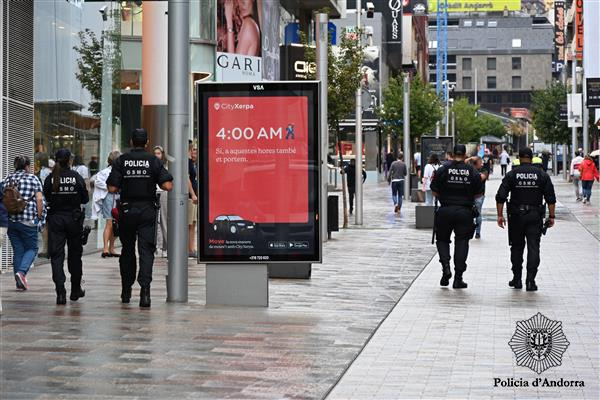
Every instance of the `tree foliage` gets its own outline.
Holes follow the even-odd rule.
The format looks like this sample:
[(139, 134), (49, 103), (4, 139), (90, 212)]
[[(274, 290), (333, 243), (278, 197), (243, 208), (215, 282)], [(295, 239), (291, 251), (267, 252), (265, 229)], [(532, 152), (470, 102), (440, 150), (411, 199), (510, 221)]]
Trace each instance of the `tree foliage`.
[[(441, 119), (443, 114), (442, 105), (439, 98), (432, 87), (423, 81), (417, 76), (410, 82), (410, 126), (411, 138), (419, 137), (426, 134), (433, 134), (437, 122)], [(403, 81), (402, 77), (392, 77), (389, 82), (388, 86), (383, 93), (383, 100), (382, 105), (378, 112), (379, 116), (382, 120), (385, 132), (397, 138), (402, 136), (403, 128), (403, 108), (404, 94)]]
[(560, 104), (567, 104), (567, 91), (564, 85), (560, 82), (552, 82), (544, 89), (534, 91), (532, 95), (532, 119), (533, 125), (536, 130), (536, 135), (542, 140), (547, 143), (564, 143), (569, 144), (571, 140), (571, 134), (566, 122), (559, 120), (560, 108)]
[(489, 115), (478, 115), (478, 121), (480, 137), (486, 135), (491, 135), (496, 137), (501, 138), (507, 134), (507, 130), (503, 123), (499, 119)]
[(469, 103), (468, 99), (464, 98), (459, 98), (454, 101), (452, 111), (454, 112), (455, 120), (456, 141), (462, 143), (477, 142), (482, 135), (480, 130), (480, 126), (477, 114), (478, 106)]
[(89, 107), (89, 111), (94, 115), (99, 116), (101, 112), (102, 82), (103, 56), (103, 50), (101, 41), (97, 37), (94, 32), (89, 29), (86, 29), (78, 34), (80, 42), (79, 46), (72, 47), (80, 55), (77, 60), (78, 72), (75, 73), (76, 77), (81, 84), (91, 94), (91, 99)]

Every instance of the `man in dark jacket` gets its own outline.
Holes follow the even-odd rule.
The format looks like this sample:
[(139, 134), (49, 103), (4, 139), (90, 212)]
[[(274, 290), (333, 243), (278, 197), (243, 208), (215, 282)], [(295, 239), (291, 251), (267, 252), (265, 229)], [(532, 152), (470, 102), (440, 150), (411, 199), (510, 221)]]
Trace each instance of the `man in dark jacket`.
[[(346, 174), (346, 178), (347, 182), (349, 197), (349, 213), (352, 214), (353, 212), (354, 199), (356, 184), (355, 179), (355, 175), (356, 163), (355, 159), (351, 159), (349, 165), (345, 167), (343, 172)], [(362, 174), (363, 176), (363, 183), (366, 179), (366, 173), (363, 168)]]

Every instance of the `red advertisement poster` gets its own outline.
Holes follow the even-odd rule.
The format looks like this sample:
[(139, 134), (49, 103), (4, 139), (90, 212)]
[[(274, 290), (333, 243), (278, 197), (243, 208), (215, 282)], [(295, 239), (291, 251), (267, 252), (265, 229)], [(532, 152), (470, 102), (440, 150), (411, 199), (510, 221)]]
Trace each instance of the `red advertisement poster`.
[(235, 215), (255, 223), (308, 223), (308, 134), (307, 123), (308, 103), (306, 97), (213, 97), (208, 100), (209, 120), (208, 128), (209, 186), (209, 220), (214, 221), (219, 215)]

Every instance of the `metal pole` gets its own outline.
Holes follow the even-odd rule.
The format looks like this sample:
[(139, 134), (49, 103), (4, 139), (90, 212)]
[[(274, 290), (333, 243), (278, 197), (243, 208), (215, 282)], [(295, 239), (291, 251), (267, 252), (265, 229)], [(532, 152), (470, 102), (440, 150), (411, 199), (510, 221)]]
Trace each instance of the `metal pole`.
[(478, 103), (477, 94), (478, 96), (478, 71), (476, 67), (475, 69), (475, 84), (474, 101), (474, 105), (477, 105)]
[[(572, 95), (573, 99), (572, 104), (572, 109), (575, 102), (574, 99), (577, 92), (577, 79), (576, 75), (577, 61), (575, 47), (573, 47), (572, 68)], [(572, 141), (571, 148), (571, 158), (573, 159), (577, 150), (577, 127), (573, 126), (572, 128), (571, 143)], [(574, 43), (575, 43), (577, 36), (575, 31), (574, 38)], [(571, 112), (574, 112), (573, 108)]]
[(168, 136), (170, 157), (169, 162), (169, 169), (174, 178), (173, 189), (168, 196), (168, 230), (169, 234), (168, 251), (167, 301), (176, 302), (188, 302), (188, 232), (187, 213), (188, 191), (188, 165), (187, 152), (189, 132), (189, 86), (190, 82), (189, 45), (189, 0), (169, 0), (168, 9)]
[(445, 80), (445, 95), (446, 99), (445, 118), (445, 136), (449, 136), (449, 82)]
[(327, 159), (328, 147), (328, 119), (327, 115), (328, 105), (328, 17), (327, 13), (316, 13), (315, 18), (318, 24), (317, 31), (316, 51), (317, 57), (317, 78), (320, 82), (320, 97), (319, 101), (320, 107), (320, 123), (321, 145), (321, 172), (322, 176), (321, 187), (321, 210), (320, 214), (321, 226), (321, 236), (323, 241), (327, 241), (328, 237), (327, 221), (328, 173)]
[(567, 158), (568, 148), (567, 144), (563, 144), (562, 147), (562, 156), (563, 168), (562, 166), (563, 172), (563, 178), (564, 180), (568, 180), (567, 165)]
[[(356, 107), (355, 148), (355, 159), (356, 163), (355, 174), (355, 203), (356, 207), (355, 222), (356, 225), (362, 225), (363, 221), (363, 201), (362, 163), (362, 106), (361, 97), (362, 79), (356, 93)], [(361, 4), (361, 0), (357, 0), (356, 5), (356, 19), (357, 35), (360, 46), (361, 42), (361, 35), (360, 31), (361, 27), (361, 13), (362, 9)]]
[(452, 135), (454, 138), (455, 134), (455, 114), (452, 110), (451, 116), (452, 114)]
[(436, 124), (436, 129), (435, 134), (436, 138), (439, 138), (440, 134), (440, 121), (437, 121)]
[(404, 182), (404, 189), (405, 201), (410, 201), (410, 188), (411, 190), (410, 182), (411, 160), (412, 162), (410, 143), (410, 84), (408, 74), (404, 76), (403, 90), (404, 94), (403, 105), (403, 136), (404, 158), (408, 173)]
[(558, 147), (557, 143), (554, 143), (552, 148), (553, 160), (553, 172), (554, 176), (557, 176), (558, 174), (558, 168), (557, 153)]

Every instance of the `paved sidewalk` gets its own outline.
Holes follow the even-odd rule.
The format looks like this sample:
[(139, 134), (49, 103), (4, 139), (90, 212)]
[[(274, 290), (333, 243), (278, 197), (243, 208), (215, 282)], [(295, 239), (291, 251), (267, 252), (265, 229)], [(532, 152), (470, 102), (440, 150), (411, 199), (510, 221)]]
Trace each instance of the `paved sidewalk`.
[[(472, 240), (465, 279), (469, 284), (468, 290), (460, 291), (439, 287), (441, 268), (436, 256), (410, 288), (330, 394), (327, 399), (487, 399), (526, 398), (599, 399), (599, 392), (599, 241), (569, 211), (565, 205), (559, 204), (557, 223), (542, 240), (542, 261), (537, 281), (540, 289), (537, 293), (511, 289), (506, 285), (511, 276), (506, 232), (495, 225), (495, 194), (500, 181), (497, 173), (488, 184), (481, 240)], [(539, 375), (525, 367), (516, 366), (514, 354), (508, 344), (514, 332), (517, 321), (528, 319), (539, 311), (550, 319), (562, 321), (563, 330), (570, 344), (562, 359), (562, 365), (548, 370)], [(584, 388), (564, 387), (494, 387), (494, 378), (533, 381), (537, 376), (550, 379), (584, 380)], [(586, 219), (591, 211), (597, 219), (597, 207), (568, 204), (578, 218)], [(567, 199), (572, 186), (556, 182), (560, 199)], [(593, 194), (598, 199), (598, 191)]]
[(2, 274), (0, 281), (4, 312), (0, 320), (0, 399), (134, 399), (143, 398), (170, 399), (318, 399), (323, 397), (354, 359), (374, 331), (435, 253), (435, 249), (427, 244), (431, 232), (413, 230), (414, 216), (410, 206), (401, 216), (394, 215), (388, 185), (368, 185), (365, 192), (365, 226), (339, 231), (324, 247), (324, 264), (313, 266), (312, 280), (270, 280), (270, 308), (205, 307), (205, 268), (190, 261), (190, 302), (186, 304), (165, 304), (166, 260), (158, 260), (155, 266), (151, 310), (139, 310), (136, 288), (131, 305), (122, 305), (119, 298), (120, 284), (117, 259), (100, 259), (99, 254), (84, 256), (84, 275), (87, 291), (86, 298), (57, 307), (48, 264), (36, 267), (29, 276), (30, 291), (16, 292), (12, 275)]

